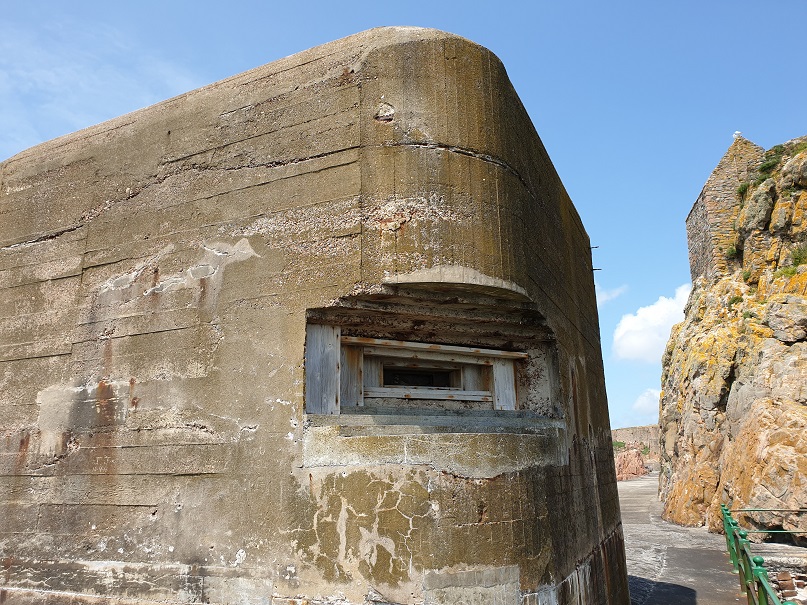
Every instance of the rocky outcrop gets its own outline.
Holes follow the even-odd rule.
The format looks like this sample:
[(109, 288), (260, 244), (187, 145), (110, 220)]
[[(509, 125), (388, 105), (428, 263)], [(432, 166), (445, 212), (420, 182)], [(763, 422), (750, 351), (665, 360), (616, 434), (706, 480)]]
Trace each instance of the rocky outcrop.
[(638, 449), (631, 448), (617, 453), (615, 457), (615, 463), (618, 482), (637, 478), (648, 474), (649, 470), (646, 465), (642, 452)]
[[(712, 530), (720, 530), (719, 504), (726, 503), (733, 509), (797, 509), (807, 503), (807, 215), (807, 136), (764, 151), (743, 138), (736, 139), (708, 181), (687, 220), (693, 287), (685, 312), (685, 320), (674, 327), (663, 359), (660, 425), (661, 463), (660, 494), (665, 503), (665, 519), (687, 525), (707, 525)], [(741, 522), (763, 529), (807, 530), (807, 514), (757, 511), (737, 514)], [(807, 532), (794, 540), (807, 542)]]
[(618, 481), (634, 479), (645, 475), (652, 471), (659, 471), (659, 425), (654, 425), (612, 429), (611, 434), (615, 457), (615, 464)]

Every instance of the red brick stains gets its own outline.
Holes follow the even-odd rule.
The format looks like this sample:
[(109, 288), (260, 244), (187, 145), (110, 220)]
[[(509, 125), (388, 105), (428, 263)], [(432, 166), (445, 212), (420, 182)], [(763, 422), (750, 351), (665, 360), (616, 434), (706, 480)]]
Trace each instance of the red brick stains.
[[(13, 558), (9, 556), (2, 559), (2, 565), (4, 572), (5, 579), (3, 583), (7, 585), (10, 584), (11, 572), (11, 568), (13, 564)], [(8, 595), (7, 590), (0, 588), (0, 605), (6, 602)]]
[(129, 381), (129, 405), (132, 410), (136, 410), (140, 401), (138, 397), (134, 395), (136, 379), (132, 376)]
[(72, 453), (78, 450), (80, 446), (78, 438), (69, 430), (62, 433), (60, 439), (58, 452), (56, 454), (53, 459), (53, 463), (63, 460)]
[(595, 549), (589, 559), (590, 586), (594, 588), (590, 596), (593, 602), (607, 602), (612, 603), (627, 602), (629, 598), (626, 584), (624, 580), (626, 574), (624, 554), (624, 545), (621, 528), (618, 528)]
[(95, 426), (99, 429), (97, 433), (90, 433), (90, 440), (97, 452), (94, 458), (94, 471), (102, 477), (116, 474), (117, 461), (116, 459), (117, 449), (114, 444), (116, 417), (116, 397), (113, 385), (102, 379), (97, 384), (95, 405), (96, 419)]
[(208, 290), (208, 277), (202, 277), (199, 281), (199, 305), (202, 306), (205, 304), (207, 298)]
[(18, 473), (24, 469), (27, 455), (30, 443), (30, 432), (24, 431), (20, 438), (17, 457), (15, 463), (15, 472)]
[(102, 379), (99, 381), (96, 392), (96, 404), (97, 426), (111, 426), (115, 424), (115, 395), (113, 386)]

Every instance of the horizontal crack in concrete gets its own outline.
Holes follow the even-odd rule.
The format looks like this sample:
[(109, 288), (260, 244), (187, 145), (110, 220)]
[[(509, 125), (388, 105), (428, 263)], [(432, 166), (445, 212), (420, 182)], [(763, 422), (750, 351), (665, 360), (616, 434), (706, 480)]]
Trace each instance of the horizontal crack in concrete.
[(380, 145), (383, 147), (400, 147), (405, 146), (410, 147), (431, 149), (442, 150), (482, 160), (502, 168), (515, 176), (530, 193), (533, 194), (532, 190), (520, 173), (512, 166), (504, 160), (478, 151), (473, 149), (454, 146), (445, 144), (428, 142), (409, 142), (407, 143), (388, 143)]
[(32, 239), (19, 242), (2, 247), (0, 251), (6, 251), (29, 246), (38, 243), (55, 239), (63, 235), (77, 230), (83, 226), (83, 222), (63, 229), (42, 235)]
[[(351, 151), (358, 150), (368, 146), (356, 145), (306, 156), (258, 163), (252, 162), (235, 166), (211, 166), (203, 164), (191, 164), (174, 171), (156, 177), (151, 181), (144, 184), (137, 190), (130, 190), (126, 197), (116, 201), (108, 200), (98, 207), (85, 213), (79, 222), (59, 230), (27, 240), (2, 247), (0, 251), (12, 250), (52, 240), (81, 228), (108, 209), (120, 202), (133, 198), (152, 186), (159, 184), (170, 178), (188, 170), (211, 170), (234, 171), (245, 169), (266, 168), (280, 168)], [(406, 143), (384, 143), (376, 147), (408, 147), (441, 150), (481, 160), (499, 167), (514, 175), (534, 197), (534, 192), (519, 172), (506, 161), (473, 149), (438, 143), (422, 142), (408, 142)], [(198, 154), (191, 155), (166, 161), (161, 166), (171, 165)]]
[(32, 239), (19, 242), (2, 247), (0, 251), (6, 251), (24, 247), (55, 239), (65, 234), (76, 231), (94, 219), (108, 209), (120, 202), (130, 199), (140, 193), (141, 190), (134, 191), (127, 188), (127, 196), (119, 201), (107, 200), (102, 204), (92, 209), (85, 212), (80, 218), (79, 222), (59, 230), (42, 235)]

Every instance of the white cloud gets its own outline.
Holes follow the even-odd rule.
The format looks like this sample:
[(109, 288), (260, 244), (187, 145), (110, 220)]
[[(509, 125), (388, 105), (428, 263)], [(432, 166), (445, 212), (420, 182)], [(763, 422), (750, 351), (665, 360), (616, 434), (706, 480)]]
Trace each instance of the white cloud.
[(677, 288), (673, 298), (661, 297), (651, 305), (639, 308), (634, 314), (623, 315), (613, 334), (613, 351), (617, 358), (654, 363), (658, 363), (663, 353), (673, 325), (683, 320), (683, 310), (691, 288), (688, 283)]
[(642, 392), (637, 398), (632, 406), (632, 410), (643, 415), (654, 414), (658, 414), (660, 392), (659, 390), (650, 388)]
[(628, 286), (624, 285), (608, 290), (602, 288), (595, 280), (595, 289), (597, 305), (598, 308), (607, 302), (618, 297), (626, 291)]
[(660, 390), (649, 388), (643, 391), (636, 399), (630, 407), (629, 412), (626, 405), (615, 417), (613, 427), (623, 427), (644, 426), (658, 423), (659, 402)]

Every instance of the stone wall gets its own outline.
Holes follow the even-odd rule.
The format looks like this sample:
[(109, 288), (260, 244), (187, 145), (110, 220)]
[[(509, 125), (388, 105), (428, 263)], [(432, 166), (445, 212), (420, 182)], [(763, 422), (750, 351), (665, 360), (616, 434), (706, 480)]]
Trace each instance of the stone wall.
[[(454, 35), (414, 28), (380, 28), (316, 48), (21, 153), (0, 164), (0, 547), (0, 602), (357, 603), (628, 603), (629, 599), (604, 383), (588, 237), (499, 60), (488, 51)], [(473, 365), (484, 379), (458, 404), (434, 390), (430, 400), (377, 398), (377, 406), (348, 408), (341, 395), (351, 382), (337, 351), (346, 343), (395, 367), (401, 351), (428, 350), (427, 363), (412, 355), (409, 363), (424, 376), (454, 376)], [(312, 326), (330, 326), (335, 340), (316, 349)], [(312, 401), (314, 383), (333, 398)]]
[(741, 207), (741, 197), (738, 193), (738, 187), (751, 178), (752, 174), (761, 161), (764, 149), (739, 136), (729, 148), (708, 179), (686, 220), (690, 267), (693, 282), (700, 276), (710, 279), (731, 270), (741, 259), (735, 229), (735, 223)]
[(691, 278), (694, 282), (699, 276), (706, 275), (712, 268), (712, 248), (711, 231), (703, 190), (693, 206), (686, 220), (687, 243)]
[(611, 430), (612, 440), (626, 443), (638, 443), (647, 447), (653, 456), (657, 456), (659, 452), (659, 429), (658, 425), (649, 425), (645, 426), (621, 428)]

